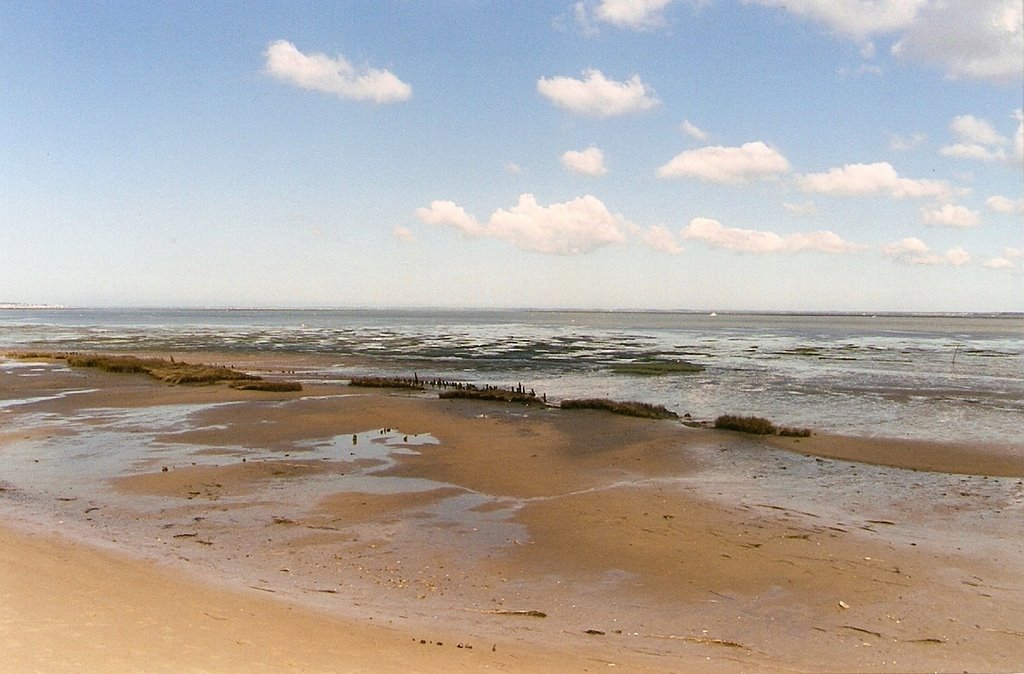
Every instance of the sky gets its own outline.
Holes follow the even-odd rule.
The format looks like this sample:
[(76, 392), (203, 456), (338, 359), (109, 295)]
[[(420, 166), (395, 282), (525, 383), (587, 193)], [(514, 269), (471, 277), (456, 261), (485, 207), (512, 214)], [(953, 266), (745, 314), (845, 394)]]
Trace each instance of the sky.
[(1024, 311), (1024, 2), (1017, 0), (364, 0), (325, 2), (50, 2), (0, 4), (0, 301), (84, 306), (335, 307), (465, 307), (815, 311)]

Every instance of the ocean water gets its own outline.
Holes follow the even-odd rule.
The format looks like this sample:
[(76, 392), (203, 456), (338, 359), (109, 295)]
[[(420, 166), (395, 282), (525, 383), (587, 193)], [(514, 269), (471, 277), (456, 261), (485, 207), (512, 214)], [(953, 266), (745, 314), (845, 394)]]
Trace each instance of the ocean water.
[[(204, 354), (316, 354), (321, 365), (299, 372), (299, 377), (342, 380), (360, 374), (411, 375), (497, 385), (525, 385), (554, 402), (569, 397), (604, 397), (662, 404), (681, 414), (707, 419), (725, 413), (763, 415), (781, 424), (851, 435), (997, 443), (1021, 446), (1020, 429), (1024, 414), (1024, 315), (866, 315), (720, 314), (649, 312), (393, 310), (15, 309), (0, 309), (0, 349), (135, 352), (195, 352), (198, 361)], [(616, 372), (615, 365), (651, 361), (687, 361), (704, 366), (701, 372), (647, 376)]]

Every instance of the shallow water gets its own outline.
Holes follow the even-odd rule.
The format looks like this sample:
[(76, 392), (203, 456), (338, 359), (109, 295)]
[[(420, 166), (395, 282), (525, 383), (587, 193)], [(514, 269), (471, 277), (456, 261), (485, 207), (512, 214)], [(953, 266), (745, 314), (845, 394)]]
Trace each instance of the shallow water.
[[(305, 370), (299, 377), (344, 379), (361, 374), (409, 375), (503, 385), (523, 384), (553, 401), (573, 397), (605, 397), (662, 404), (677, 412), (707, 418), (726, 413), (764, 415), (781, 424), (852, 435), (1017, 444), (1019, 420), (1024, 414), (1024, 317), (991, 315), (789, 315), (514, 311), (224, 310), (0, 310), (0, 349), (192, 352), (255, 354), (311, 353), (335, 361), (333, 366)], [(703, 373), (639, 376), (614, 372), (614, 365), (647, 361), (684, 360), (704, 366)]]

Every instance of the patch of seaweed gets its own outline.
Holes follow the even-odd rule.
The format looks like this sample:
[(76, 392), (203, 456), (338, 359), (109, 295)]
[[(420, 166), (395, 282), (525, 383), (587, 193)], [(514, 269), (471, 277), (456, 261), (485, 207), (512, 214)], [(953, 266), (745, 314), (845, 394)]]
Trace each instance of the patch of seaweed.
[(646, 376), (659, 376), (671, 374), (686, 374), (702, 372), (705, 368), (701, 365), (684, 360), (667, 361), (663, 360), (650, 360), (616, 364), (611, 366), (612, 371), (619, 374), (624, 374)]
[(625, 402), (594, 398), (587, 399), (571, 399), (563, 400), (559, 406), (563, 409), (591, 409), (604, 411), (627, 416), (654, 419), (677, 419), (679, 415), (663, 406), (640, 402), (631, 401)]

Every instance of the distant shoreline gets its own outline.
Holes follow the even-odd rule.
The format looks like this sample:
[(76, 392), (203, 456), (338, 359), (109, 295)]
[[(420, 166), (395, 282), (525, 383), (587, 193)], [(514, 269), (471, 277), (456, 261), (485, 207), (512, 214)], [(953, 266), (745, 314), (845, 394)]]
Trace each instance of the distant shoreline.
[(0, 310), (24, 310), (145, 312), (150, 311), (183, 312), (263, 312), (267, 313), (314, 312), (356, 313), (361, 312), (390, 313), (511, 314), (515, 313), (568, 314), (649, 315), (775, 317), (898, 318), (971, 318), (1024, 319), (1024, 311), (939, 311), (849, 310), (836, 311), (820, 310), (768, 310), (746, 309), (641, 309), (561, 308), (539, 307), (470, 307), (392, 306), (388, 307), (352, 306), (235, 306), (231, 305), (209, 306), (142, 305), (136, 306), (104, 305), (72, 305), (21, 303), (0, 303)]

